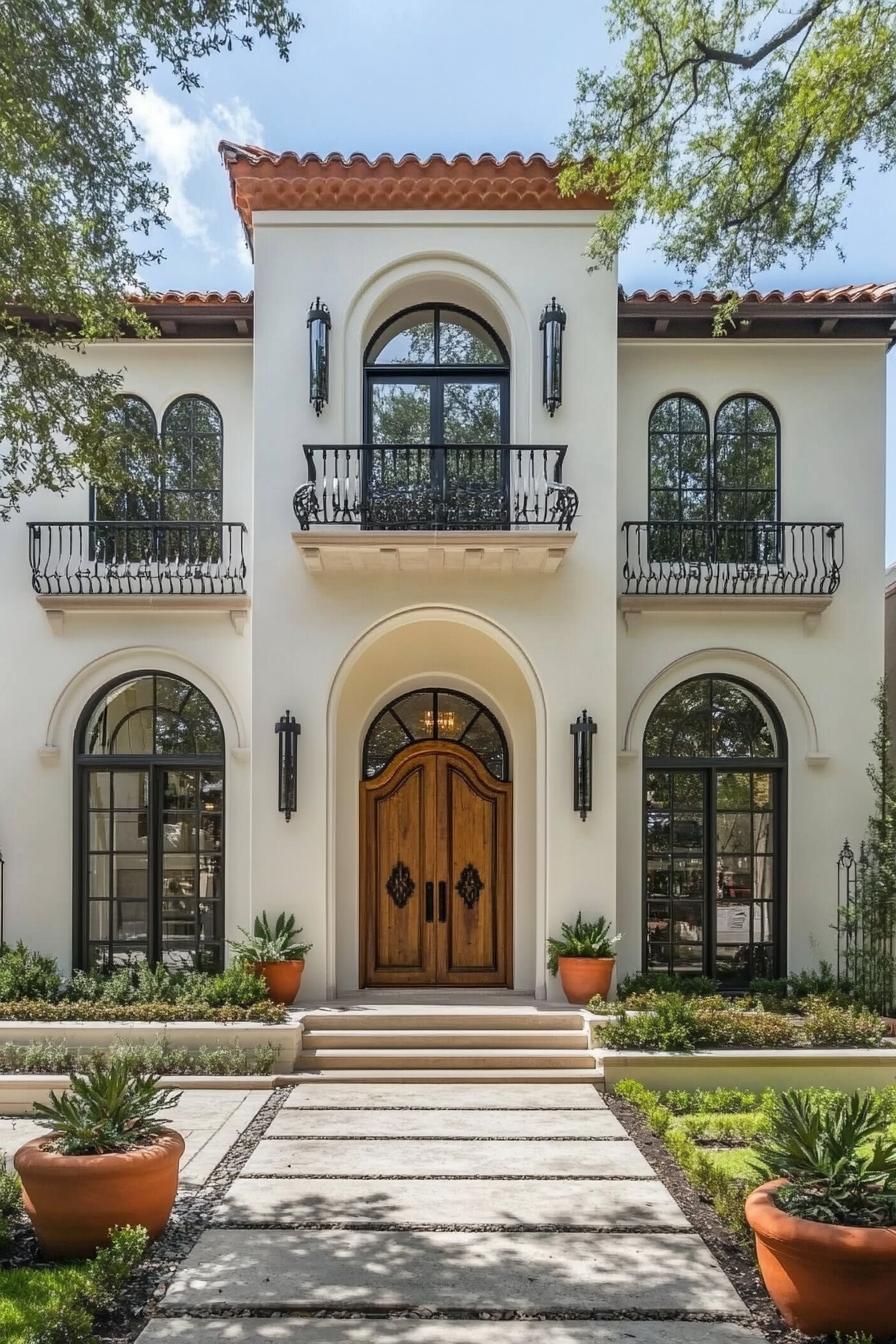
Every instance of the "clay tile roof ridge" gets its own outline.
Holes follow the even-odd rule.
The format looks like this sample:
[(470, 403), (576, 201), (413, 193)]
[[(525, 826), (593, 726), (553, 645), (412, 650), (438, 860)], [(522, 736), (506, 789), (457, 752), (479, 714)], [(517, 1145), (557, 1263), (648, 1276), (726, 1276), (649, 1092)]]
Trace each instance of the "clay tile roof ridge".
[[(798, 304), (815, 305), (841, 303), (867, 303), (878, 304), (896, 302), (896, 280), (882, 283), (874, 282), (784, 291), (779, 288), (763, 291), (752, 288), (736, 296), (743, 303), (770, 304)], [(715, 304), (733, 295), (733, 291), (717, 291), (706, 289), (695, 291), (687, 289), (673, 291), (663, 288), (652, 291), (640, 288), (628, 293), (619, 291), (622, 302), (692, 305)]]
[(245, 295), (235, 289), (224, 292), (214, 290), (206, 291), (193, 290), (189, 291), (168, 290), (166, 291), (153, 291), (146, 294), (139, 294), (132, 296), (134, 304), (153, 305), (177, 304), (184, 305), (208, 306), (236, 304), (247, 305), (253, 303), (254, 295), (251, 290)]
[(535, 152), (528, 156), (519, 151), (510, 151), (502, 159), (488, 152), (475, 156), (463, 152), (450, 157), (437, 151), (423, 158), (413, 153), (405, 153), (397, 159), (390, 153), (384, 152), (372, 159), (359, 151), (346, 156), (335, 151), (322, 156), (314, 152), (299, 153), (293, 150), (278, 152), (252, 145), (243, 145), (227, 140), (220, 140), (218, 148), (226, 164), (241, 159), (254, 164), (266, 163), (276, 167), (290, 162), (300, 167), (314, 165), (336, 165), (348, 168), (354, 165), (363, 165), (369, 168), (418, 166), (424, 168), (435, 166), (451, 167), (461, 164), (472, 167), (483, 165), (502, 170), (510, 165), (526, 167), (542, 166), (549, 171), (558, 167), (557, 161), (549, 158), (543, 152)]

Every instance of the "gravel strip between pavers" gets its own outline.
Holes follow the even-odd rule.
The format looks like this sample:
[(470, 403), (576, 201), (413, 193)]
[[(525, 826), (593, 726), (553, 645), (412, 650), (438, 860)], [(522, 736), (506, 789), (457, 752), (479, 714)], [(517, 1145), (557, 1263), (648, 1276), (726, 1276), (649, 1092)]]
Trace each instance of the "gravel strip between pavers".
[(609, 1092), (604, 1100), (626, 1129), (632, 1139), (717, 1260), (753, 1315), (755, 1326), (774, 1344), (829, 1344), (830, 1337), (822, 1336), (812, 1339), (792, 1329), (784, 1322), (768, 1296), (752, 1255), (736, 1238), (718, 1216), (709, 1200), (696, 1191), (663, 1143), (653, 1132), (638, 1109)]
[(289, 1095), (291, 1088), (275, 1089), (247, 1127), (227, 1151), (204, 1184), (197, 1189), (180, 1191), (168, 1227), (162, 1236), (150, 1246), (147, 1256), (128, 1281), (121, 1293), (115, 1313), (104, 1321), (96, 1338), (109, 1344), (127, 1344), (136, 1339), (156, 1310), (180, 1264), (209, 1225), (212, 1210), (237, 1176)]

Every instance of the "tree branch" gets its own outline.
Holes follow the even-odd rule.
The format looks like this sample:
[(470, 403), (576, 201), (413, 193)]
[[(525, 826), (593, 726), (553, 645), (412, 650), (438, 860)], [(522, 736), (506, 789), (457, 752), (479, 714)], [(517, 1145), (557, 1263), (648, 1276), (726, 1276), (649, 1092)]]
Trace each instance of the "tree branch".
[(830, 7), (832, 0), (818, 0), (795, 19), (791, 24), (781, 30), (755, 51), (749, 54), (744, 54), (713, 47), (706, 43), (699, 37), (694, 37), (694, 42), (704, 59), (720, 63), (734, 65), (744, 69), (751, 69), (773, 52), (791, 40), (805, 29), (811, 26), (826, 8)]

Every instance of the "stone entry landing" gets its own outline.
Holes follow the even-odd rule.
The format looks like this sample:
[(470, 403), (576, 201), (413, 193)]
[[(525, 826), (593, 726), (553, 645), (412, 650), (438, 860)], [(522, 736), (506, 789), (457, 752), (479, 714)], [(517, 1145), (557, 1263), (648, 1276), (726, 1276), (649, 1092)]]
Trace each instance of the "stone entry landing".
[(181, 1265), (155, 1318), (139, 1343), (256, 1344), (287, 1339), (327, 1344), (761, 1344), (746, 1307), (686, 1217), (592, 1086), (370, 1083), (352, 1087), (324, 1082), (294, 1088), (213, 1213), (212, 1222)]

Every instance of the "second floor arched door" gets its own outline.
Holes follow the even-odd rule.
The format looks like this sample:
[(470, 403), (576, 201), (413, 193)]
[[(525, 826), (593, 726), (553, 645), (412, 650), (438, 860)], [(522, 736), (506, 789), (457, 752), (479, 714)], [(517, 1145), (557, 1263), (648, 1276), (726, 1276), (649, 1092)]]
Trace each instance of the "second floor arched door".
[(365, 359), (365, 444), (363, 490), (365, 526), (372, 529), (431, 530), (503, 529), (509, 526), (509, 355), (499, 337), (483, 320), (467, 310), (447, 305), (433, 305), (402, 311), (378, 329), (367, 348)]

